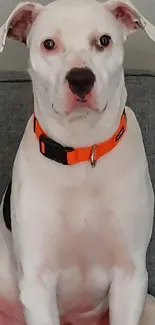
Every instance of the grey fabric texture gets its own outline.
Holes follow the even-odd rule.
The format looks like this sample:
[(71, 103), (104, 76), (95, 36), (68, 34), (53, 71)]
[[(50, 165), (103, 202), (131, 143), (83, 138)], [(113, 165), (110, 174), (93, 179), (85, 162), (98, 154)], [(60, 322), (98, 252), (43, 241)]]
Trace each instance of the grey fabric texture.
[[(33, 101), (31, 83), (27, 74), (23, 73), (15, 73), (0, 72), (0, 137), (1, 141), (0, 146), (0, 198), (1, 198), (11, 178), (12, 167), (15, 155), (17, 150), (28, 119), (33, 110)], [(148, 160), (151, 177), (154, 189), (155, 191), (155, 76), (153, 73), (140, 71), (126, 71), (126, 84), (128, 91), (128, 100), (127, 104), (134, 110), (139, 121), (141, 127)], [(147, 257), (147, 267), (149, 275), (149, 292), (155, 296), (155, 226), (154, 228), (151, 241), (149, 247)]]

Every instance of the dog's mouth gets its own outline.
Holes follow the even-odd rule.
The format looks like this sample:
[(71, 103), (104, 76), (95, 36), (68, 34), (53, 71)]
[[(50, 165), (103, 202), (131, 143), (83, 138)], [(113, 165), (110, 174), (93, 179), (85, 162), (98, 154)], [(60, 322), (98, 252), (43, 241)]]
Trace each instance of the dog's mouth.
[(84, 108), (89, 109), (93, 111), (98, 111), (98, 110), (93, 103), (88, 97), (88, 99), (84, 98), (80, 98), (78, 97), (75, 101), (75, 106), (74, 104), (73, 110), (76, 109), (80, 108)]
[(75, 109), (68, 110), (68, 109), (66, 110), (62, 113), (58, 111), (54, 105), (55, 104), (52, 104), (52, 108), (55, 114), (59, 115), (63, 115), (62, 114), (67, 116), (72, 114), (74, 111), (74, 115), (73, 119), (77, 121), (78, 120), (84, 119), (88, 117), (91, 113), (91, 112), (103, 114), (106, 110), (108, 105), (108, 100), (105, 106), (100, 110), (99, 108), (91, 106), (91, 107), (87, 105), (87, 101), (86, 99), (78, 98), (77, 97)]
[(82, 103), (86, 103), (87, 101), (87, 99), (83, 98), (77, 98), (77, 102)]
[(89, 109), (94, 111), (98, 109), (94, 108), (94, 106), (92, 102), (89, 98), (84, 98), (78, 97), (76, 98), (75, 99), (72, 109), (71, 107), (71, 111), (79, 108), (84, 108)]
[(96, 94), (93, 88), (89, 93), (76, 94), (71, 91), (69, 87), (65, 85), (63, 96), (63, 100), (62, 103), (63, 107), (57, 107), (54, 102), (52, 105), (52, 108), (55, 114), (63, 116), (69, 116), (71, 115), (77, 119), (82, 119), (97, 113), (100, 114), (104, 113), (107, 107), (108, 103), (108, 101), (101, 109), (98, 105), (98, 102)]
[(66, 103), (65, 114), (68, 115), (72, 113), (76, 114), (74, 115), (79, 115), (79, 111), (82, 111), (83, 109), (83, 113), (88, 112), (88, 114), (91, 114), (91, 112), (99, 112), (99, 109), (98, 109), (96, 100), (93, 94), (89, 93), (91, 94), (89, 94), (85, 96), (79, 96), (72, 94), (68, 94), (70, 95), (66, 96)]

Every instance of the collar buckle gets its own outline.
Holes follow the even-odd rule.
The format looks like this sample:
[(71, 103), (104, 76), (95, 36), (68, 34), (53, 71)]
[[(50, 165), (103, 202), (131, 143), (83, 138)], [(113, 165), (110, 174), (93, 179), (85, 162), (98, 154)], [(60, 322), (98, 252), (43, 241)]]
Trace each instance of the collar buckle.
[(50, 159), (59, 163), (61, 163), (64, 165), (68, 165), (67, 154), (69, 152), (74, 151), (74, 149), (70, 147), (64, 147), (58, 143), (53, 140), (49, 138), (44, 134), (41, 134), (39, 137), (40, 151), (44, 156)]

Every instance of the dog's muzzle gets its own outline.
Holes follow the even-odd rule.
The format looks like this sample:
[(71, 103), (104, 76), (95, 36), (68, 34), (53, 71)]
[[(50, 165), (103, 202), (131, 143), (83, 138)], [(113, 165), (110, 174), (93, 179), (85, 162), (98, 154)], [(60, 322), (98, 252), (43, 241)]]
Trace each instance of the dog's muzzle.
[(70, 70), (66, 76), (66, 79), (68, 83), (69, 87), (73, 94), (77, 95), (78, 97), (83, 98), (87, 96), (92, 90), (92, 89), (94, 86), (96, 79), (94, 74), (89, 68), (85, 67), (86, 68), (74, 68)]

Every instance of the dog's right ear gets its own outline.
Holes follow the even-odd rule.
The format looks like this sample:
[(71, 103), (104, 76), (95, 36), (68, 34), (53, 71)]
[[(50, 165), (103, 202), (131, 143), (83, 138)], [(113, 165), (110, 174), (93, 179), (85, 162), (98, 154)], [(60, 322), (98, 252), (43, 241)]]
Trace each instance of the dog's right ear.
[(4, 48), (7, 36), (8, 37), (20, 41), (26, 44), (28, 34), (35, 19), (43, 7), (41, 4), (30, 2), (24, 2), (26, 3), (21, 3), (17, 5), (4, 24), (0, 29), (0, 52), (2, 52)]

